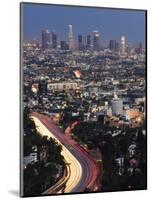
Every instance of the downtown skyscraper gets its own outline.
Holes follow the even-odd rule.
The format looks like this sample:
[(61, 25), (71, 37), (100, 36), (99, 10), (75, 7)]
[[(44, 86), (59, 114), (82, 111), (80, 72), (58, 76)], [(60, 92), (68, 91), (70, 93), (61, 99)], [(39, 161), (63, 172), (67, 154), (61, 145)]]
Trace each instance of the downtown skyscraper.
[(125, 36), (121, 36), (120, 45), (120, 55), (124, 56), (126, 52), (126, 41)]
[(93, 31), (93, 50), (97, 50), (96, 51), (100, 49), (100, 35), (98, 31), (96, 30), (97, 31)]
[(115, 40), (110, 40), (109, 43), (109, 49), (112, 51), (118, 51), (118, 46), (119, 46), (117, 41)]
[(52, 31), (52, 48), (55, 49), (57, 48), (57, 35), (55, 31)]
[(74, 49), (74, 41), (73, 34), (72, 25), (68, 25), (68, 31), (67, 38), (68, 36), (67, 40), (68, 38), (68, 43), (69, 49)]
[(48, 29), (44, 29), (46, 30), (42, 30), (42, 49), (45, 49), (43, 50), (48, 49), (50, 48), (50, 33)]
[(91, 35), (89, 35), (91, 34), (87, 35), (86, 41), (86, 45), (87, 49), (91, 49)]
[(83, 36), (82, 35), (78, 35), (78, 46), (79, 50), (82, 50), (83, 48)]

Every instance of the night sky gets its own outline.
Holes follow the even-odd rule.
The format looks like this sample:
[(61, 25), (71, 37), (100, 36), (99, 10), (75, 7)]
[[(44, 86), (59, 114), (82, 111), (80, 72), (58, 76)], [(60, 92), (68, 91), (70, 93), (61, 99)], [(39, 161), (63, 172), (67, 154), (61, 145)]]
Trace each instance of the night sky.
[(136, 43), (140, 42), (144, 43), (145, 39), (145, 12), (143, 11), (128, 10), (110, 9), (96, 8), (65, 6), (59, 6), (39, 4), (23, 4), (23, 31), (24, 41), (32, 40), (34, 39), (41, 40), (41, 30), (46, 28), (51, 31), (55, 30), (58, 35), (60, 39), (66, 39), (67, 33), (67, 24), (73, 24), (73, 30), (74, 38), (77, 38), (77, 35), (80, 34), (86, 35), (90, 33), (94, 30), (99, 30), (100, 34), (101, 41), (106, 42), (110, 39), (115, 39), (120, 40), (121, 35), (125, 35), (128, 42), (132, 43)]

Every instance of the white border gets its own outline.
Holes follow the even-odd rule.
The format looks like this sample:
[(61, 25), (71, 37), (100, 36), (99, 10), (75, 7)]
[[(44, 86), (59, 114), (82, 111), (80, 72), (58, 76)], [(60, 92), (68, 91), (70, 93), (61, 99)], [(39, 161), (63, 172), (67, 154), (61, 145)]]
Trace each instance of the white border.
[[(0, 199), (9, 199), (13, 200), (18, 198), (17, 193), (19, 186), (19, 4), (20, 0), (5, 0), (1, 2), (0, 11), (0, 23), (1, 21), (0, 38), (1, 55), (0, 64), (0, 95), (1, 93), (0, 102), (0, 131), (1, 135), (0, 140)], [(84, 0), (40, 0), (41, 1), (36, 0), (30, 1), (27, 2), (34, 2), (62, 4), (95, 6), (123, 8), (148, 9), (148, 43), (151, 44), (150, 35), (151, 35), (150, 24), (151, 0), (88, 0), (90, 1)], [(151, 193), (150, 189), (149, 191), (126, 192), (104, 193), (87, 195), (87, 194), (75, 196), (75, 195), (58, 196), (44, 197), (46, 199), (65, 199), (76, 200), (77, 198), (81, 198), (81, 200), (92, 199), (110, 199), (115, 200), (120, 199), (124, 200), (131, 199), (147, 199)], [(151, 89), (150, 78), (148, 78), (148, 154), (150, 154), (151, 145), (149, 145), (150, 137), (151, 123), (149, 122), (150, 118), (150, 109), (149, 102), (151, 95)], [(151, 49), (148, 44), (148, 73), (148, 77), (151, 77), (150, 69), (151, 67)], [(150, 168), (151, 160), (149, 155), (148, 158), (148, 188), (151, 189), (151, 177)]]

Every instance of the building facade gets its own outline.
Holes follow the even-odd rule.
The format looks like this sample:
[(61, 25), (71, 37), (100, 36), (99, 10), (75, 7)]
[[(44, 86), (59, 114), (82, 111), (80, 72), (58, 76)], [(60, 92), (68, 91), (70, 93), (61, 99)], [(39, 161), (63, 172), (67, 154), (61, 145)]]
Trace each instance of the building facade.
[(60, 41), (60, 49), (63, 50), (68, 50), (69, 48), (69, 47), (66, 41)]
[(122, 99), (116, 98), (117, 99), (113, 99), (111, 102), (112, 114), (115, 115), (123, 115), (123, 103)]
[(98, 31), (93, 31), (93, 50), (97, 50), (96, 51), (100, 49), (100, 35)]
[(81, 50), (83, 49), (83, 36), (82, 35), (78, 35), (78, 49)]
[(120, 53), (121, 55), (125, 55), (126, 51), (126, 41), (125, 36), (121, 36), (120, 45)]
[(75, 90), (80, 88), (80, 85), (76, 82), (63, 82), (61, 83), (48, 83), (48, 86), (47, 87), (49, 91), (53, 90), (57, 91), (70, 90), (70, 89)]
[(52, 48), (56, 49), (57, 47), (57, 35), (53, 30), (52, 35)]
[(115, 40), (110, 40), (109, 43), (109, 49), (112, 51), (118, 51), (118, 42)]
[(73, 32), (72, 25), (68, 25), (68, 43), (69, 49), (74, 49), (74, 43)]
[(48, 29), (44, 30), (42, 30), (42, 48), (43, 50), (51, 48), (50, 47), (50, 33)]
[(87, 35), (86, 41), (86, 45), (87, 49), (91, 49), (91, 35)]

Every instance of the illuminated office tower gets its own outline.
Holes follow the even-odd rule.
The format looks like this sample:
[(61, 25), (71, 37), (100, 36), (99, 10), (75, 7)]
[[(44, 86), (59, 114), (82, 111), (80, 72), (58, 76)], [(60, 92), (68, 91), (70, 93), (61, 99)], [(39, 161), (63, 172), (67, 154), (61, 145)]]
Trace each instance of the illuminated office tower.
[(82, 50), (83, 48), (83, 36), (82, 35), (78, 35), (78, 46), (79, 50)]
[(99, 50), (100, 46), (100, 36), (98, 31), (93, 31), (93, 50)]
[(43, 50), (48, 49), (50, 48), (50, 34), (49, 30), (45, 29), (46, 30), (42, 30), (42, 49), (45, 49)]
[(52, 48), (56, 49), (57, 47), (57, 35), (54, 30), (53, 32), (52, 30)]
[(68, 43), (69, 49), (74, 49), (74, 43), (73, 34), (72, 25), (68, 25)]
[(121, 36), (120, 45), (120, 53), (121, 55), (125, 55), (126, 51), (126, 43), (125, 36)]

